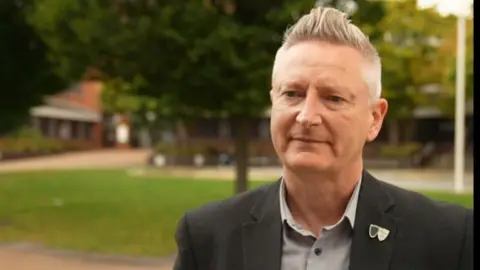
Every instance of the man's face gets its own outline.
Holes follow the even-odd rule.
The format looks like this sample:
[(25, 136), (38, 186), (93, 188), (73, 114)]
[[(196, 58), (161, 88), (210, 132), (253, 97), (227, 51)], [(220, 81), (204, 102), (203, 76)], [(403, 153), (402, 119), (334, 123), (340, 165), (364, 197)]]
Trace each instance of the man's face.
[(271, 120), (271, 131), (273, 144), (280, 159), (285, 167), (319, 170), (333, 170), (348, 166), (361, 158), (363, 147), (366, 141), (371, 141), (377, 136), (387, 110), (387, 102), (383, 99), (372, 101), (370, 91), (362, 77), (363, 72), (368, 68), (367, 62), (361, 53), (351, 47), (316, 41), (304, 41), (278, 53), (275, 64), (271, 90), (270, 94), (272, 103)]

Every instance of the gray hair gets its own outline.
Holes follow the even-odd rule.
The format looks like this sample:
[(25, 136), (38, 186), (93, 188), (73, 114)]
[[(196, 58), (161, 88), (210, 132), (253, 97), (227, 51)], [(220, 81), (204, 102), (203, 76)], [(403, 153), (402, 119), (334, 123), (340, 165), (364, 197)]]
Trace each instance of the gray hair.
[(382, 89), (381, 82), (381, 61), (377, 51), (371, 43), (366, 35), (355, 25), (348, 19), (348, 15), (340, 11), (333, 8), (323, 7), (319, 7), (311, 10), (309, 14), (304, 15), (293, 25), (285, 30), (283, 43), (280, 49), (286, 49), (294, 45), (299, 42), (309, 40), (320, 40), (349, 46), (358, 50), (371, 64), (367, 71), (364, 72), (363, 77), (371, 93), (372, 98), (376, 99), (380, 98)]

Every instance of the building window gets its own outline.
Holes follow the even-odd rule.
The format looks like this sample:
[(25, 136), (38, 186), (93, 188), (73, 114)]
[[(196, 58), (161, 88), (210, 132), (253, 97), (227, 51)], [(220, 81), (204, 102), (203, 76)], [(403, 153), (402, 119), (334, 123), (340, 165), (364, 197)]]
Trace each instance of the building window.
[(77, 133), (78, 139), (83, 140), (85, 139), (85, 123), (81, 122), (78, 122), (77, 126), (78, 128)]
[(68, 140), (71, 139), (71, 125), (70, 121), (61, 121), (59, 124), (59, 138), (64, 140)]
[(39, 131), (41, 131), (41, 124), (40, 124), (41, 122), (39, 117), (37, 117), (33, 116), (31, 119), (31, 124), (33, 128)]
[(69, 93), (78, 95), (82, 94), (82, 85), (79, 83), (78, 83), (71, 85), (68, 89), (68, 91)]
[(78, 140), (88, 140), (92, 138), (93, 127), (91, 123), (90, 123), (75, 121), (76, 122), (72, 122), (72, 135), (71, 137)]
[(213, 119), (204, 118), (202, 119), (196, 119), (195, 124), (195, 136), (199, 138), (209, 139), (214, 138), (218, 138), (218, 133), (219, 129), (218, 126), (218, 122)]
[(57, 125), (58, 121), (55, 119), (48, 119), (48, 127), (47, 136), (50, 138), (57, 138)]
[(93, 138), (93, 124), (91, 123), (86, 123), (86, 131), (85, 138), (89, 140), (92, 140)]
[(230, 139), (231, 137), (231, 129), (230, 124), (228, 120), (223, 119), (219, 121), (219, 138), (222, 139)]
[(258, 127), (259, 137), (261, 139), (269, 139), (270, 137), (270, 127), (269, 120), (265, 119), (263, 120), (261, 120)]
[(48, 136), (49, 128), (49, 119), (47, 118), (38, 118), (39, 122), (39, 130), (43, 136), (47, 137)]

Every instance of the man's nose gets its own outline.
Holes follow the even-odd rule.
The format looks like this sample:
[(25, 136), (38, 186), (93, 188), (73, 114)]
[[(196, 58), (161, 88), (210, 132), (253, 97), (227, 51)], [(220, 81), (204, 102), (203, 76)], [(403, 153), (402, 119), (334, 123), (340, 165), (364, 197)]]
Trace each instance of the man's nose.
[(296, 118), (296, 121), (305, 127), (320, 125), (322, 123), (322, 119), (319, 112), (321, 106), (317, 95), (313, 92), (308, 92), (304, 100), (301, 104), (300, 110)]

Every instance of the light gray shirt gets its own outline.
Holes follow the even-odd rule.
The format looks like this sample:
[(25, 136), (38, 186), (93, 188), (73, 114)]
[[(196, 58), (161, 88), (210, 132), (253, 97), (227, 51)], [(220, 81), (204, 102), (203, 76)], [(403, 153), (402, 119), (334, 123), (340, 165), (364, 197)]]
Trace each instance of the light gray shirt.
[(350, 256), (350, 250), (356, 211), (361, 180), (358, 182), (342, 217), (335, 225), (325, 227), (321, 230), (318, 240), (314, 234), (304, 228), (294, 220), (286, 202), (285, 185), (282, 178), (280, 188), (280, 208), (283, 225), (283, 247), (281, 267), (282, 270), (347, 270), (349, 266)]

